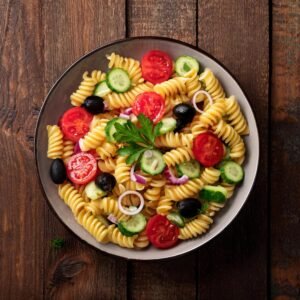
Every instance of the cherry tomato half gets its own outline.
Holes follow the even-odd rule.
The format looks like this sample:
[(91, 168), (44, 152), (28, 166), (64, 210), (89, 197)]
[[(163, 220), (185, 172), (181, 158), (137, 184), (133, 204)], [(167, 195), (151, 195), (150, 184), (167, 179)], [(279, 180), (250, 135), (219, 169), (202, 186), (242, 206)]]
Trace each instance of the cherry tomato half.
[(67, 175), (68, 177), (73, 183), (81, 185), (86, 184), (91, 181), (96, 177), (97, 173), (97, 163), (95, 158), (92, 154), (88, 153), (80, 152), (80, 153), (73, 155), (70, 159), (67, 164)]
[(217, 136), (210, 132), (200, 133), (194, 140), (193, 143), (193, 152), (195, 157), (202, 165), (206, 167), (210, 167), (215, 165), (217, 164), (223, 159), (224, 155), (224, 149), (223, 144)]
[(133, 114), (137, 115), (142, 114), (143, 114), (149, 118), (155, 123), (158, 123), (162, 118), (165, 112), (165, 102), (162, 96), (154, 92), (145, 92), (141, 94), (140, 94), (136, 97), (135, 101), (132, 107)]
[(159, 215), (155, 215), (149, 219), (146, 229), (146, 233), (151, 243), (156, 247), (162, 249), (170, 248), (174, 246), (177, 242), (178, 241), (179, 229), (176, 225), (172, 224), (165, 216)]
[(173, 71), (173, 64), (172, 60), (168, 54), (162, 51), (156, 50), (151, 50), (144, 55), (141, 62), (142, 74), (145, 80), (149, 81), (154, 84), (160, 83), (169, 79)]
[(60, 121), (60, 125), (63, 133), (66, 139), (76, 142), (82, 137), (89, 131), (89, 126), (92, 120), (93, 116), (84, 109), (80, 107), (75, 107), (66, 111), (63, 115)]

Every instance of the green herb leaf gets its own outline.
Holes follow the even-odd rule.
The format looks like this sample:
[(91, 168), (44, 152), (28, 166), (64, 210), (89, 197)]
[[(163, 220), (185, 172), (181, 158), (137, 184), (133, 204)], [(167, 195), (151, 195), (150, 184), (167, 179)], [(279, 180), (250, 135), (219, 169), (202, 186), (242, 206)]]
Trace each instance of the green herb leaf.
[(133, 153), (127, 157), (126, 162), (127, 164), (131, 164), (139, 160), (140, 156), (144, 153), (145, 150), (146, 152), (146, 148), (144, 148), (140, 150)]
[(131, 143), (129, 142), (139, 143), (143, 143), (147, 142), (145, 140), (141, 135), (139, 130), (138, 129), (132, 122), (128, 121), (124, 124), (120, 124), (116, 123), (115, 125), (116, 131), (113, 136), (117, 142), (124, 142)]
[(160, 122), (154, 127), (153, 136), (153, 143), (155, 142), (155, 138), (159, 136), (160, 134), (160, 130), (163, 124), (164, 123)]
[(139, 122), (141, 126), (140, 131), (143, 136), (153, 144), (153, 140), (152, 142), (153, 136), (153, 126), (151, 121), (149, 118), (142, 114), (139, 114), (137, 117)]
[(121, 156), (126, 156), (130, 155), (135, 152), (139, 151), (146, 148), (144, 148), (144, 147), (137, 144), (131, 143), (126, 146), (121, 147), (123, 148), (118, 149), (117, 153)]

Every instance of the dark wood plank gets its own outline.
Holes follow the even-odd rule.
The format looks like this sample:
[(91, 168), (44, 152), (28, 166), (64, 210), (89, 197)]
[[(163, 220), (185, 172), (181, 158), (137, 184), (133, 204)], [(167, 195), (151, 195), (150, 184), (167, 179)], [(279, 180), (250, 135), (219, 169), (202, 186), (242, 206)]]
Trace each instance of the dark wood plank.
[(271, 225), (272, 273), (272, 297), (277, 300), (294, 299), (300, 299), (300, 238), (299, 229), (300, 211), (299, 200), (300, 188), (299, 181), (300, 159), (300, 65), (300, 1), (286, 1), (274, 0), (272, 10), (273, 14), (272, 55), (272, 144), (271, 169), (272, 221)]
[[(194, 299), (196, 296), (196, 254), (190, 254), (181, 258), (169, 261), (155, 262), (134, 262), (130, 263), (130, 271), (128, 281), (128, 288), (130, 299)], [(171, 37), (185, 41), (195, 45), (196, 41), (196, 1), (162, 1), (152, 0), (142, 1), (130, 0), (128, 3), (128, 26), (127, 31), (129, 36), (148, 35), (154, 35)]]
[(38, 298), (42, 297), (43, 275), (43, 258), (42, 254), (44, 246), (43, 228), (44, 224), (43, 218), (39, 217), (45, 206), (38, 184), (34, 169), (33, 148), (34, 129), (39, 109), (39, 102), (43, 97), (44, 93), (42, 80), (43, 76), (43, 66), (42, 53), (39, 46), (42, 42), (40, 11), (40, 3), (12, 1), (1, 1), (0, 8), (0, 105), (1, 109), (0, 116), (0, 157), (1, 161), (0, 174), (1, 205), (0, 214), (0, 299), (27, 299)]
[[(66, 1), (45, 1), (43, 8), (44, 38), (45, 82), (45, 93), (64, 69), (80, 56), (102, 44), (125, 36), (125, 1)], [(127, 261), (105, 255), (81, 242), (76, 236), (69, 232), (51, 212), (47, 207), (44, 212), (45, 226), (44, 234), (47, 241), (58, 236), (66, 239), (66, 246), (59, 250), (55, 250), (45, 247), (44, 255), (45, 263), (45, 295), (57, 299), (126, 299), (126, 283)]]
[(255, 113), (260, 131), (261, 147), (260, 153), (261, 157), (259, 174), (257, 178), (255, 188), (246, 204), (236, 219), (222, 234), (207, 245), (201, 248), (198, 253), (199, 261), (199, 299), (265, 299), (267, 291), (267, 250), (268, 190), (267, 186), (268, 134), (268, 71), (269, 53), (268, 45), (269, 37), (268, 33), (269, 27), (268, 1), (264, 0), (258, 2), (234, 0), (228, 1), (199, 1), (199, 19), (198, 23), (199, 39), (199, 46), (213, 55), (223, 63), (237, 78), (247, 93)]

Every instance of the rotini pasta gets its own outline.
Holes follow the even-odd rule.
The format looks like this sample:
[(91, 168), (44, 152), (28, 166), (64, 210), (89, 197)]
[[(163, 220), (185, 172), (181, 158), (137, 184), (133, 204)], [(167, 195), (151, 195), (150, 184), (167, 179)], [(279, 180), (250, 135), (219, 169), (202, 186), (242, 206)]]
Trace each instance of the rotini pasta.
[(93, 94), (95, 87), (100, 81), (104, 80), (106, 75), (100, 71), (95, 70), (93, 71), (92, 72), (90, 77), (87, 72), (85, 72), (82, 77), (83, 79), (80, 84), (76, 92), (73, 93), (70, 98), (71, 98), (71, 104), (75, 106), (81, 106), (85, 99)]
[(52, 159), (61, 158), (62, 158), (64, 152), (63, 135), (59, 127), (60, 126), (55, 125), (51, 126), (49, 125), (47, 126), (48, 138), (48, 146), (47, 157)]
[(75, 146), (74, 142), (73, 142), (69, 140), (64, 140), (63, 143), (63, 151), (62, 158), (65, 162), (73, 155), (74, 149), (74, 144)]
[(170, 96), (173, 97), (179, 94), (185, 94), (187, 90), (186, 83), (187, 79), (182, 77), (176, 77), (169, 80), (159, 84), (156, 84), (153, 89), (155, 92), (159, 94), (165, 98)]
[(191, 147), (193, 140), (193, 134), (176, 133), (172, 132), (169, 132), (164, 135), (159, 136), (155, 141), (155, 146), (158, 147), (166, 147), (170, 148), (183, 147)]
[(108, 228), (108, 232), (109, 240), (113, 243), (118, 245), (122, 247), (129, 248), (134, 248), (134, 241), (136, 240), (137, 236), (138, 235), (131, 236), (133, 237), (128, 237), (122, 234), (118, 228), (114, 225), (110, 225)]
[(188, 161), (194, 158), (194, 156), (191, 148), (185, 147), (179, 147), (179, 148), (171, 150), (172, 151), (166, 152), (163, 156), (167, 166), (174, 166), (177, 164), (184, 163), (182, 162)]
[(201, 88), (201, 83), (199, 79), (199, 77), (195, 69), (191, 69), (189, 72), (184, 75), (184, 77), (188, 79), (186, 82), (187, 95), (189, 99), (191, 99), (195, 93), (199, 91)]

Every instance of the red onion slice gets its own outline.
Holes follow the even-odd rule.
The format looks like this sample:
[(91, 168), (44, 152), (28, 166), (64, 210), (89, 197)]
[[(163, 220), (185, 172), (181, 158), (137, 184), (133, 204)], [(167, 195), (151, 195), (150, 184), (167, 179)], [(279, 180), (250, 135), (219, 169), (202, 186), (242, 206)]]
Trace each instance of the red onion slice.
[(146, 184), (147, 182), (146, 178), (144, 176), (137, 174), (134, 172), (136, 164), (133, 164), (130, 171), (130, 175), (131, 181), (138, 182), (136, 183), (142, 184)]
[(111, 223), (118, 224), (118, 221), (116, 217), (112, 214), (110, 214), (107, 218)]
[(168, 181), (173, 185), (178, 185), (185, 184), (189, 179), (187, 175), (184, 175), (179, 178), (175, 176), (172, 172), (170, 168), (166, 168), (164, 172), (165, 175)]
[(195, 110), (202, 114), (203, 113), (205, 112), (203, 111), (202, 110), (198, 108), (196, 101), (197, 100), (197, 96), (200, 94), (204, 94), (208, 99), (210, 103), (211, 106), (213, 104), (213, 100), (210, 94), (207, 92), (203, 90), (201, 90), (197, 92), (193, 95), (192, 101), (193, 107), (194, 105)]
[[(142, 195), (138, 192), (137, 191), (129, 190), (120, 195), (118, 199), (118, 206), (120, 210), (123, 214), (130, 215), (135, 215), (142, 211), (142, 210), (144, 206), (144, 199)], [(125, 209), (122, 205), (122, 201), (125, 196), (129, 195), (132, 194), (138, 196), (140, 200), (140, 205), (134, 210), (126, 208)]]
[(130, 119), (130, 115), (128, 115), (124, 113), (120, 113), (119, 117), (122, 118), (129, 120)]
[(125, 109), (123, 113), (127, 115), (130, 115), (132, 112), (132, 107)]

